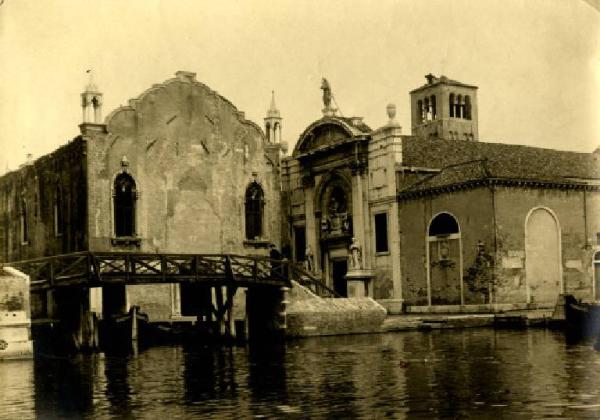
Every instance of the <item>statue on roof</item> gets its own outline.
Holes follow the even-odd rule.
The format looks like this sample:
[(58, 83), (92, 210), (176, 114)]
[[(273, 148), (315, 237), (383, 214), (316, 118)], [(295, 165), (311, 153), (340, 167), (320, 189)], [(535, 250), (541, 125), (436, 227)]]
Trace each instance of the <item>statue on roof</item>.
[(331, 108), (331, 101), (332, 97), (331, 88), (329, 83), (326, 78), (322, 78), (322, 81), (321, 88), (323, 91), (323, 102), (325, 106), (326, 110)]

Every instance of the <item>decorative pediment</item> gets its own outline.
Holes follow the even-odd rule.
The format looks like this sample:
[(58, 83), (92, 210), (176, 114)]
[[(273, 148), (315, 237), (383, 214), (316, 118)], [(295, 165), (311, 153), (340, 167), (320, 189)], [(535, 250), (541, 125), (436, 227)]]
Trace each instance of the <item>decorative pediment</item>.
[(360, 137), (369, 133), (370, 129), (361, 122), (357, 125), (353, 125), (351, 119), (340, 117), (328, 117), (317, 121), (310, 125), (301, 135), (293, 153), (294, 156), (316, 150), (326, 148), (341, 143), (343, 143), (356, 137)]
[(307, 135), (304, 140), (299, 149), (300, 153), (323, 147), (324, 146), (329, 146), (343, 141), (351, 137), (349, 133), (341, 127), (332, 124), (322, 126), (318, 126)]

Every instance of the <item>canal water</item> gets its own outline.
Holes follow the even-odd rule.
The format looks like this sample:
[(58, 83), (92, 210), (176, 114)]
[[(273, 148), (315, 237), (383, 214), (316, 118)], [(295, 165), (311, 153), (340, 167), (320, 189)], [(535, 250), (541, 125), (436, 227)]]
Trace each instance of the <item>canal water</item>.
[(37, 418), (149, 418), (161, 420), (192, 418), (228, 419), (233, 418), (470, 418), (475, 419), (600, 418), (600, 354), (587, 342), (569, 344), (562, 333), (548, 330), (521, 330), (467, 329), (316, 338), (244, 347), (225, 348), (184, 345), (157, 346), (141, 350), (135, 355), (115, 356), (100, 354), (59, 357), (41, 356), (32, 361), (0, 362), (0, 418), (13, 419)]

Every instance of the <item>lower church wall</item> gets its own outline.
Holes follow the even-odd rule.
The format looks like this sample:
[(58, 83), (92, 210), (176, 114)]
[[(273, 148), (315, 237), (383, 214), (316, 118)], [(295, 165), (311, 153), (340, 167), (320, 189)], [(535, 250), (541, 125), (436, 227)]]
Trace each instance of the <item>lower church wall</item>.
[[(460, 229), (460, 245), (456, 245), (458, 251), (450, 255), (447, 262), (455, 272), (454, 279), (437, 287), (439, 304), (460, 304), (460, 278), (459, 271), (461, 267), (463, 275), (474, 265), (479, 248), (477, 244), (482, 244), (488, 252), (493, 248), (493, 219), (491, 193), (486, 189), (477, 189), (440, 194), (436, 196), (404, 201), (399, 204), (400, 224), (402, 293), (405, 305), (428, 305), (427, 263), (434, 266), (439, 262), (437, 257), (432, 254), (427, 262), (428, 231), (431, 220), (440, 213), (445, 212), (455, 217)], [(485, 303), (485, 293), (479, 290), (472, 290), (466, 282), (462, 287), (465, 304), (478, 304)], [(455, 300), (444, 303), (444, 296), (456, 295)], [(432, 279), (432, 289), (435, 288), (435, 279)], [(432, 296), (432, 303), (435, 304), (435, 296)], [(463, 254), (458, 253), (459, 246)]]
[[(529, 213), (534, 209), (551, 214), (558, 223), (560, 230), (560, 256), (556, 258), (561, 274), (562, 286), (565, 293), (572, 294), (579, 298), (592, 299), (592, 268), (591, 264), (593, 252), (590, 230), (594, 228), (590, 224), (600, 209), (598, 200), (594, 209), (584, 210), (584, 191), (578, 190), (567, 190), (499, 187), (496, 191), (497, 246), (496, 261), (496, 274), (498, 278), (496, 301), (500, 303), (511, 302), (524, 302), (529, 298), (531, 303), (536, 303), (536, 295), (547, 301), (551, 291), (544, 293), (544, 289), (552, 286), (544, 283), (538, 284), (538, 279), (532, 274), (527, 278), (528, 264), (527, 259), (529, 254), (529, 272), (537, 272), (530, 266), (536, 263), (527, 249), (527, 243), (535, 245), (536, 240), (546, 240), (538, 235), (527, 221)], [(551, 247), (550, 243), (541, 244), (542, 249)], [(551, 257), (545, 265), (555, 264)], [(598, 194), (586, 192), (585, 194), (595, 196)], [(556, 291), (560, 291), (560, 283)]]

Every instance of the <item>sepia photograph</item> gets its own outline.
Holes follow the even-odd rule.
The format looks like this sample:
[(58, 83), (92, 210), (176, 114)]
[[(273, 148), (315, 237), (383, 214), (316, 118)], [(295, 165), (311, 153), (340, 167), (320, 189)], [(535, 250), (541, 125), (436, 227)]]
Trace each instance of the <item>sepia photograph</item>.
[(334, 0), (328, 1), (204, 0), (0, 0), (0, 419), (600, 419), (600, 0)]

